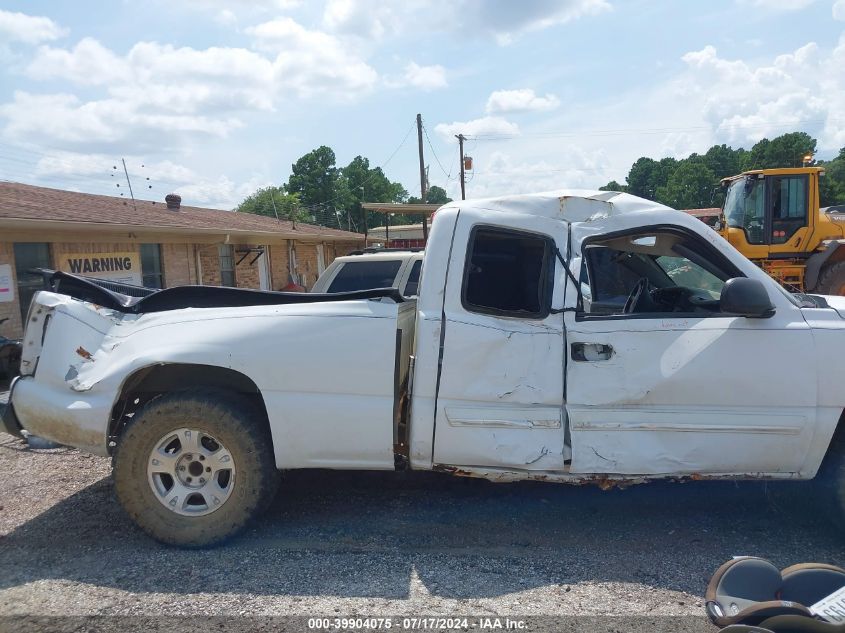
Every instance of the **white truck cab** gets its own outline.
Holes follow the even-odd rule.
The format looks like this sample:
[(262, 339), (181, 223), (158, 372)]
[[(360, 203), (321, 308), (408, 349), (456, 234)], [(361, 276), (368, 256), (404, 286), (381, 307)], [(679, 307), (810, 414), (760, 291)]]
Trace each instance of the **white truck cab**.
[(233, 535), (273, 497), (276, 470), (302, 468), (439, 470), (502, 481), (528, 479), (609, 486), (662, 478), (812, 479), (822, 466), (833, 495), (830, 505), (842, 511), (845, 483), (837, 480), (845, 394), (838, 386), (845, 373), (845, 298), (791, 295), (703, 223), (679, 211), (619, 192), (567, 191), (449, 203), (438, 211), (425, 254), (418, 299), (408, 299), (394, 289), (341, 294), (295, 295), (200, 287), (172, 288), (138, 300), (114, 294), (72, 276), (57, 272), (54, 292), (40, 292), (33, 301), (24, 342), (22, 377), (14, 383), (4, 425), (100, 454), (113, 454), (117, 497), (140, 526), (159, 540), (184, 545), (212, 544)]
[(421, 249), (365, 249), (346, 256), (336, 258), (320, 276), (310, 292), (317, 293), (327, 293), (350, 292), (361, 290), (392, 287), (397, 288), (404, 297), (417, 297), (424, 253)]

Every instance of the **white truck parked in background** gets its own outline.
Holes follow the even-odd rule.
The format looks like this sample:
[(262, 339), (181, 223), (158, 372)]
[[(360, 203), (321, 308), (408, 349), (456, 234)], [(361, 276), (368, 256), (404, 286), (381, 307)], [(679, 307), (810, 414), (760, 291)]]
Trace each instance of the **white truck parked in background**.
[(334, 295), (268, 293), (224, 288), (180, 287), (132, 300), (62, 272), (53, 276), (54, 290), (37, 293), (27, 319), (21, 377), (14, 382), (3, 424), (12, 434), (22, 431), (102, 455), (113, 455), (116, 495), (133, 519), (155, 539), (191, 547), (219, 542), (235, 533), (273, 498), (279, 469), (431, 469), (498, 480), (530, 479), (610, 485), (664, 478), (811, 479), (822, 467), (830, 496), (826, 505), (841, 514), (845, 506), (843, 467), (845, 348), (845, 297), (792, 296), (698, 219), (649, 201), (614, 192), (566, 191), (451, 203), (438, 210), (426, 251), (418, 301), (404, 299), (395, 289)]
[(365, 249), (352, 254), (336, 258), (320, 276), (311, 291), (313, 293), (330, 293), (347, 292), (377, 288), (395, 287), (406, 297), (417, 297), (423, 257), (422, 249), (411, 250), (401, 249)]

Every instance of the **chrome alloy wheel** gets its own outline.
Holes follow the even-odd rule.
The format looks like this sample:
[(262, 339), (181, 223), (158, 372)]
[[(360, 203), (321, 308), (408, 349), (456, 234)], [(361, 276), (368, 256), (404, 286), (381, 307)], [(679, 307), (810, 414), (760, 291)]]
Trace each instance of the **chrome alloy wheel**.
[(148, 482), (157, 500), (174, 513), (185, 516), (200, 516), (212, 513), (224, 504), (234, 490), (235, 466), (231, 453), (216, 439), (201, 430), (181, 428), (168, 433), (157, 442), (150, 454), (147, 466)]

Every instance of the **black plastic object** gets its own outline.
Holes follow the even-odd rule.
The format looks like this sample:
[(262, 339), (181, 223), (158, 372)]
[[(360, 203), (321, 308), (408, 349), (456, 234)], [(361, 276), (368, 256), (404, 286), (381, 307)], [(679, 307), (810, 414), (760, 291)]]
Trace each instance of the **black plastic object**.
[(720, 312), (749, 317), (766, 318), (775, 314), (775, 308), (762, 281), (754, 279), (739, 277), (730, 279), (726, 282), (721, 292), (720, 301)]
[(708, 586), (705, 596), (707, 614), (713, 623), (723, 627), (735, 624), (750, 626), (763, 626), (764, 622), (777, 616), (793, 616), (815, 622), (809, 607), (845, 586), (845, 570), (831, 565), (816, 563), (794, 565), (781, 571), (765, 559), (754, 557), (738, 557), (725, 563), (715, 572)]
[(237, 307), (310, 303), (363, 299), (389, 298), (398, 303), (407, 301), (396, 288), (373, 289), (351, 292), (326, 294), (277, 292), (213, 286), (179, 286), (155, 291), (143, 297), (133, 297), (105, 288), (93, 280), (56, 270), (48, 279), (53, 291), (114, 310), (126, 313), (148, 313), (187, 308)]

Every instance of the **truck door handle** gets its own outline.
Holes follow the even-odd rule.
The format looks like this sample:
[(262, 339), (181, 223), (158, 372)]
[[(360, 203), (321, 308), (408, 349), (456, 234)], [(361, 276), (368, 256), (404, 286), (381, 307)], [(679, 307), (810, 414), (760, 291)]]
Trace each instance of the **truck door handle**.
[(605, 360), (609, 360), (613, 354), (613, 349), (611, 345), (596, 343), (571, 343), (571, 357), (573, 361), (584, 362)]

